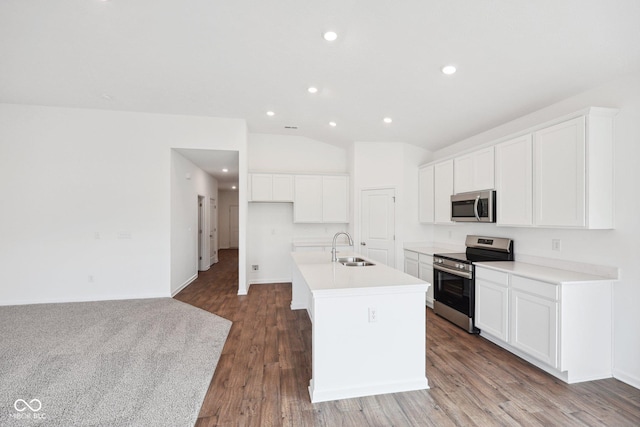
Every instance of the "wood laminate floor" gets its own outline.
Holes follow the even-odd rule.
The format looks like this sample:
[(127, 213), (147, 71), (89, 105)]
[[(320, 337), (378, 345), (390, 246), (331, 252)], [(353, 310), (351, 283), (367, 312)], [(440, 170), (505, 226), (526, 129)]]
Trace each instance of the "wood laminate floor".
[(505, 425), (552, 426), (640, 426), (640, 390), (614, 379), (567, 385), (479, 336), (470, 335), (427, 310), (427, 353), (426, 370), (431, 389), (311, 404), (307, 388), (311, 373), (311, 324), (304, 310), (290, 311), (291, 284), (252, 285), (247, 296), (237, 296), (237, 250), (222, 250), (219, 263), (206, 272), (201, 272), (198, 279), (177, 295), (177, 299), (224, 317), (234, 322), (200, 413), (196, 426), (482, 426)]

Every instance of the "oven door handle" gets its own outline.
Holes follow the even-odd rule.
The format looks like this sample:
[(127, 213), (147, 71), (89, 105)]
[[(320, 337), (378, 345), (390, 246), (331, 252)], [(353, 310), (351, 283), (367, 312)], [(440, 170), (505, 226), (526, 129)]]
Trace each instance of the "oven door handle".
[(477, 221), (481, 221), (480, 216), (478, 211), (478, 207), (480, 200), (480, 196), (478, 195), (475, 200), (474, 203), (474, 213), (477, 220)]
[(462, 272), (458, 270), (452, 269), (445, 266), (439, 265), (435, 265), (433, 266), (434, 270), (436, 270), (446, 272), (451, 274), (469, 279), (473, 279), (473, 275), (472, 272)]

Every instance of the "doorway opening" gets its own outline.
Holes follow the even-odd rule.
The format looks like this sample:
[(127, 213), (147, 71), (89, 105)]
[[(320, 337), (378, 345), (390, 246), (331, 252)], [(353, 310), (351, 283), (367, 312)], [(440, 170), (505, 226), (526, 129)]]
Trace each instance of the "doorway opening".
[[(179, 291), (195, 280), (200, 272), (213, 268), (220, 262), (220, 250), (229, 247), (229, 204), (239, 205), (240, 171), (239, 151), (229, 150), (187, 149), (175, 148), (172, 151), (172, 171), (171, 194), (172, 211), (171, 238), (171, 293)], [(238, 269), (238, 276), (245, 280), (244, 271), (240, 272), (240, 266), (245, 264), (239, 258), (237, 254), (230, 259)], [(240, 245), (239, 238), (235, 238), (234, 247), (238, 249)], [(238, 292), (244, 288), (238, 283)], [(235, 218), (235, 224), (239, 224), (239, 218)], [(225, 268), (229, 268), (228, 261)]]

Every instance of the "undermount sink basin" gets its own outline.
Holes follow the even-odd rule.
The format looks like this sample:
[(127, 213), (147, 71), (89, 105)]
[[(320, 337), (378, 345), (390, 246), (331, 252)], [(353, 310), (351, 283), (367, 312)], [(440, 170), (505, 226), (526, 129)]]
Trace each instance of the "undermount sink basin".
[(348, 266), (360, 267), (367, 266), (372, 266), (376, 264), (366, 261), (362, 260), (364, 261), (348, 262), (342, 262), (343, 265)]
[(357, 257), (340, 257), (337, 261), (346, 266), (352, 266), (356, 267), (371, 266), (376, 265), (364, 259)]

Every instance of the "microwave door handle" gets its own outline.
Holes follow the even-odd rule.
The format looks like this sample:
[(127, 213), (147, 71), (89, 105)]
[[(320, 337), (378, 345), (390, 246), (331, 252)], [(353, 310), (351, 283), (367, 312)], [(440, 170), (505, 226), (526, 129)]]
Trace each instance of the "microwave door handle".
[(480, 216), (478, 211), (478, 207), (480, 199), (480, 196), (477, 196), (474, 203), (474, 213), (477, 220), (478, 221), (480, 221)]

